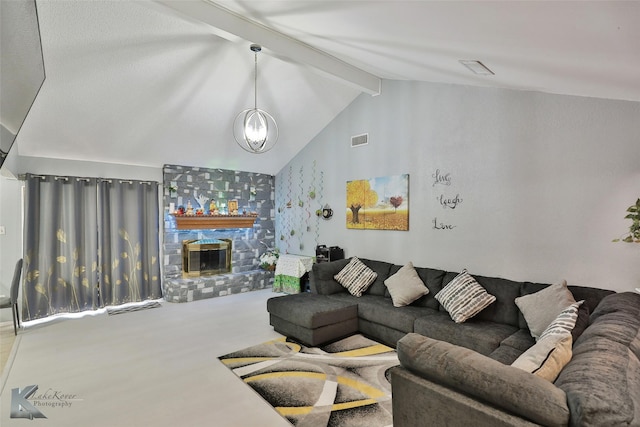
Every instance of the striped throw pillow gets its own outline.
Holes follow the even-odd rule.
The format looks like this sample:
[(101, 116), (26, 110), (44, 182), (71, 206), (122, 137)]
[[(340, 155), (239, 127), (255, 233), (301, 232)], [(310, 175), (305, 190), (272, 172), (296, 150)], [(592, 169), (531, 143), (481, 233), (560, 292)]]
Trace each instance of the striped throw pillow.
[(488, 294), (484, 288), (465, 270), (459, 274), (441, 290), (435, 295), (435, 299), (440, 302), (456, 323), (462, 323), (477, 314), (496, 300), (495, 296)]
[(547, 328), (543, 331), (538, 340), (541, 340), (546, 337), (561, 335), (570, 335), (576, 324), (579, 307), (583, 304), (584, 300), (572, 304), (565, 308)]
[(352, 257), (351, 261), (333, 278), (344, 287), (353, 295), (357, 297), (361, 296), (375, 280), (377, 278), (377, 274), (363, 263), (356, 257)]

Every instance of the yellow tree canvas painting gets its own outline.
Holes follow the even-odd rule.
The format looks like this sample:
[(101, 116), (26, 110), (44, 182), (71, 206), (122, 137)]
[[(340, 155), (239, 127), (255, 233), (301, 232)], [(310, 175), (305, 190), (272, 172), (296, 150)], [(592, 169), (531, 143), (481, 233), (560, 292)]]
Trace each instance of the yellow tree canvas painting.
[(409, 227), (409, 174), (403, 174), (362, 180), (348, 181), (346, 191), (346, 224), (348, 229), (367, 229), (408, 231)]

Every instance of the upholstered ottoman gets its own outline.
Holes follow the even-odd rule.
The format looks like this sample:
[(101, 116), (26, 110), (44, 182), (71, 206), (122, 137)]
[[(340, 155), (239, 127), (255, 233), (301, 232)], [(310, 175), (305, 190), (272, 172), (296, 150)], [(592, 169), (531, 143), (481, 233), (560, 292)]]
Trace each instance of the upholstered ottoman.
[(358, 332), (357, 304), (328, 299), (326, 296), (304, 292), (306, 293), (301, 293), (270, 298), (267, 302), (267, 309), (270, 314), (270, 323), (277, 332), (299, 341), (305, 345), (315, 346), (339, 339)]

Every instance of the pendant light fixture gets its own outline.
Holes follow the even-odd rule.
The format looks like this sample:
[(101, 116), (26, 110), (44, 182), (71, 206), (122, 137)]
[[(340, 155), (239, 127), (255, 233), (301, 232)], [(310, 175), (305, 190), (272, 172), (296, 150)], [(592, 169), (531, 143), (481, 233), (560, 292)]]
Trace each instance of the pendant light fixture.
[(278, 128), (274, 118), (267, 112), (257, 107), (257, 55), (261, 50), (261, 46), (256, 44), (251, 44), (250, 49), (254, 54), (254, 108), (244, 110), (237, 115), (234, 121), (233, 133), (236, 141), (240, 147), (249, 152), (257, 154), (263, 153), (269, 151), (275, 144), (278, 138)]

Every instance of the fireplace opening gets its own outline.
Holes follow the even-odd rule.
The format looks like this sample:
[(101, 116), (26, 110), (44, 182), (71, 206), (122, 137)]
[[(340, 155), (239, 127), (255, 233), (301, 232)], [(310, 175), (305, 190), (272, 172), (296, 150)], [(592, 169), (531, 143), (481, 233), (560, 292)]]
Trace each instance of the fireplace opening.
[(183, 277), (195, 277), (228, 273), (231, 271), (231, 261), (232, 239), (200, 239), (198, 240), (187, 240), (183, 241)]

